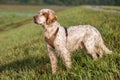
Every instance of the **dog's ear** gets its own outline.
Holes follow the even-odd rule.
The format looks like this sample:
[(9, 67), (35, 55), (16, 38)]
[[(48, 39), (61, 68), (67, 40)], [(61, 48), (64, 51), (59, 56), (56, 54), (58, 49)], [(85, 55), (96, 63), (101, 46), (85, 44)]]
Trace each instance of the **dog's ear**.
[(45, 23), (50, 24), (54, 22), (57, 21), (57, 17), (54, 12), (50, 11), (49, 10), (48, 15), (47, 22)]

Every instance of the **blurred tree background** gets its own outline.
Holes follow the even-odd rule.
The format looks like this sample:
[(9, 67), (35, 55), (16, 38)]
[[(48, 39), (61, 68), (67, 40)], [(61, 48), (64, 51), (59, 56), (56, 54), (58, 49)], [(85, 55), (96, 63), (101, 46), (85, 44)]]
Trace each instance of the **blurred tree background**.
[(34, 5), (39, 4), (37, 5), (41, 4), (45, 5), (44, 4), (59, 5), (68, 5), (66, 6), (73, 5), (116, 5), (120, 6), (120, 0), (0, 0), (0, 4), (30, 4)]

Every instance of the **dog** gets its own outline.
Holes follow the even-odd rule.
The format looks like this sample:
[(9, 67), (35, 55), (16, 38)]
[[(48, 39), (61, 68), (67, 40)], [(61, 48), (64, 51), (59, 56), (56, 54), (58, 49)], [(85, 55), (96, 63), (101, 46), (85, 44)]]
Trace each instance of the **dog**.
[(57, 66), (57, 61), (56, 54), (60, 55), (60, 56), (64, 62), (67, 69), (70, 69), (72, 64), (71, 59), (70, 52), (74, 51), (80, 48), (83, 49), (87, 50), (87, 52), (91, 55), (93, 59), (97, 59), (98, 58), (97, 53), (101, 59), (104, 53), (111, 54), (112, 52), (105, 46), (100, 33), (99, 32), (96, 28), (90, 25), (84, 25), (72, 26), (68, 28), (63, 27), (58, 23), (57, 18), (57, 17), (54, 11), (50, 9), (41, 9), (38, 14), (33, 17), (35, 23), (41, 25), (42, 25), (44, 32), (45, 38), (48, 54), (50, 58), (51, 66), (53, 75), (55, 72), (56, 74)]

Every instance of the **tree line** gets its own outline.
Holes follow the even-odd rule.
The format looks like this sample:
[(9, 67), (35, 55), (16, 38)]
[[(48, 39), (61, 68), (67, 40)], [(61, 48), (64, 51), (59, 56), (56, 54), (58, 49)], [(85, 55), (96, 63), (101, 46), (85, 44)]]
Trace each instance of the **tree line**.
[(45, 4), (58, 5), (69, 5), (67, 6), (72, 5), (116, 5), (120, 6), (120, 0), (0, 0), (0, 3), (3, 4), (36, 4), (34, 5), (39, 4)]

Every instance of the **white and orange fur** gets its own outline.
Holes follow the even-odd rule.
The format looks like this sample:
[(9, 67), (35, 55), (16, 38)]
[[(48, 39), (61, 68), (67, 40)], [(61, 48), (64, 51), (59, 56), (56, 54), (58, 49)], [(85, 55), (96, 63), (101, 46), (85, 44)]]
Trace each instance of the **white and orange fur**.
[(97, 53), (101, 59), (104, 53), (109, 54), (113, 53), (105, 46), (100, 33), (99, 32), (96, 28), (90, 25), (84, 25), (72, 26), (68, 28), (67, 29), (67, 34), (68, 34), (66, 37), (66, 33), (65, 28), (60, 25), (57, 21), (57, 16), (56, 16), (54, 11), (49, 9), (44, 9), (40, 10), (38, 15), (34, 16), (34, 22), (43, 26), (43, 28), (46, 40), (47, 46), (48, 54), (50, 58), (52, 70), (52, 73), (56, 73), (57, 67), (57, 61), (56, 54), (59, 54), (63, 60), (65, 64), (68, 69), (71, 68), (71, 63), (72, 65), (71, 59), (70, 52), (74, 51), (79, 48), (84, 49), (86, 49), (89, 54), (94, 58), (92, 59), (97, 59)]

